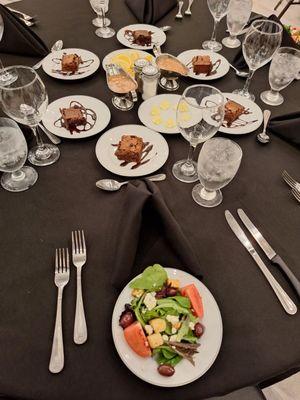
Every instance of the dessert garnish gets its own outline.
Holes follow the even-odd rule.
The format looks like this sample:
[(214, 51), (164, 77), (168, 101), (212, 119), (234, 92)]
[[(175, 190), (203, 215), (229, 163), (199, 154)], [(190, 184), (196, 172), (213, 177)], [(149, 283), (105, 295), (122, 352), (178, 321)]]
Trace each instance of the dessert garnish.
[(150, 152), (154, 147), (148, 142), (143, 142), (143, 139), (137, 136), (133, 135), (122, 135), (121, 139), (118, 144), (113, 144), (114, 147), (117, 147), (115, 154), (119, 160), (124, 161), (119, 165), (125, 166), (132, 162), (136, 163), (130, 169), (135, 169), (144, 164), (150, 161), (150, 159), (145, 159)]
[(141, 46), (151, 46), (152, 42), (152, 38), (153, 32), (145, 30), (126, 30), (124, 34), (124, 36), (130, 43), (135, 44)]
[(201, 74), (205, 74), (205, 76), (210, 76), (216, 74), (217, 71), (221, 63), (221, 60), (219, 59), (214, 63), (212, 63), (210, 56), (206, 55), (200, 55), (198, 56), (194, 56), (191, 61), (187, 64), (187, 67), (193, 70), (194, 74), (198, 75)]
[(73, 132), (80, 132), (87, 131), (93, 128), (97, 120), (97, 116), (95, 112), (91, 109), (85, 108), (82, 104), (77, 101), (71, 101), (68, 108), (60, 108), (61, 117), (54, 122), (54, 126), (59, 127), (63, 127), (68, 130), (73, 134)]
[(58, 64), (60, 65), (60, 69), (53, 69), (52, 72), (57, 73), (63, 75), (78, 75), (82, 74), (86, 72), (86, 70), (81, 70), (88, 67), (95, 61), (93, 59), (89, 60), (82, 60), (82, 58), (78, 55), (74, 53), (66, 54), (68, 53), (63, 53), (62, 57), (60, 58), (54, 58), (52, 59), (53, 63)]

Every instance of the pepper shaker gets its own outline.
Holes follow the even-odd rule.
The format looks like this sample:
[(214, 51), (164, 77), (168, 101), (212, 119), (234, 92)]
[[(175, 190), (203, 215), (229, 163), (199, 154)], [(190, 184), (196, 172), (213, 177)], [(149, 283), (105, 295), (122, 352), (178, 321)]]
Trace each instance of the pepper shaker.
[(135, 81), (137, 82), (138, 86), (138, 92), (142, 93), (142, 71), (145, 66), (149, 65), (149, 63), (146, 59), (142, 58), (138, 58), (134, 63)]

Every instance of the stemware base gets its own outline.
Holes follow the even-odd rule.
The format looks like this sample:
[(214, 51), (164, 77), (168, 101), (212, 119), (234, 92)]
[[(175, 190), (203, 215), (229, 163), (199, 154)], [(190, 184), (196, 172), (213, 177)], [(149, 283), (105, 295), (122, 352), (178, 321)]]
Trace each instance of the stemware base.
[(217, 52), (221, 50), (222, 48), (221, 42), (220, 44), (219, 42), (212, 40), (207, 40), (202, 43), (202, 48), (206, 50), (210, 50), (214, 52)]
[(192, 191), (192, 196), (195, 202), (200, 205), (204, 207), (210, 208), (218, 206), (221, 203), (223, 198), (222, 194), (220, 190), (212, 191), (207, 191), (202, 184), (198, 183), (200, 184), (195, 185)]
[(194, 161), (190, 161), (188, 164), (186, 159), (178, 161), (173, 165), (172, 172), (175, 178), (182, 182), (187, 183), (192, 183), (197, 181), (198, 180), (197, 167), (197, 163)]
[(105, 27), (107, 28), (103, 28), (103, 27), (96, 30), (95, 33), (98, 37), (105, 38), (110, 38), (114, 36), (115, 34), (115, 30), (111, 28)]
[(174, 78), (168, 78), (162, 77), (159, 81), (159, 86), (164, 89), (168, 91), (174, 91), (178, 90), (179, 86), (178, 80)]
[(112, 99), (112, 104), (119, 110), (123, 111), (127, 111), (131, 110), (134, 106), (134, 105), (133, 101), (124, 96), (125, 97), (114, 96)]
[(36, 166), (46, 166), (50, 165), (54, 163), (59, 159), (60, 155), (60, 151), (58, 147), (54, 145), (47, 143), (46, 143), (41, 146), (36, 146), (31, 149), (28, 154), (28, 159), (30, 163)]
[(237, 38), (232, 38), (229, 36), (227, 37), (225, 37), (222, 41), (222, 43), (225, 47), (230, 48), (237, 48), (241, 45), (241, 41)]
[(254, 94), (251, 93), (247, 91), (245, 91), (242, 89), (237, 89), (232, 92), (232, 93), (237, 94), (246, 98), (254, 102), (255, 100), (255, 98)]
[[(97, 17), (92, 20), (92, 24), (97, 27), (102, 27), (104, 26), (103, 23), (102, 19)], [(106, 26), (109, 26), (111, 23), (110, 19), (106, 18), (105, 17), (105, 22)]]
[(269, 105), (275, 106), (280, 105), (284, 102), (284, 97), (278, 92), (274, 93), (270, 90), (266, 91), (265, 91), (260, 94), (260, 97), (263, 102)]
[(1, 186), (6, 190), (12, 192), (19, 192), (27, 190), (34, 185), (38, 178), (38, 174), (35, 169), (29, 166), (23, 166), (21, 169), (14, 173), (9, 173), (7, 172), (2, 175), (1, 180)]

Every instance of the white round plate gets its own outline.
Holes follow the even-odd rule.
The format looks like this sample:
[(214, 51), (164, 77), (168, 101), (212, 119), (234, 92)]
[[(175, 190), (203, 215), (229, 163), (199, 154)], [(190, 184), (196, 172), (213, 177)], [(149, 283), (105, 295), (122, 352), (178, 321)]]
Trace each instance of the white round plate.
[[(134, 25), (129, 25), (120, 29), (117, 33), (117, 38), (120, 43), (127, 47), (134, 49), (145, 50), (149, 50), (153, 48), (153, 44), (155, 43), (159, 45), (160, 46), (165, 43), (166, 39), (166, 35), (161, 29), (157, 27), (152, 25), (142, 24), (132, 24)], [(152, 42), (150, 46), (142, 46), (134, 44), (131, 43), (124, 35), (124, 34), (126, 30), (145, 30), (153, 32), (152, 38)]]
[[(87, 96), (81, 95), (75, 95), (73, 96), (69, 96), (58, 99), (49, 104), (46, 112), (42, 120), (44, 126), (51, 132), (57, 136), (64, 138), (71, 139), (81, 139), (89, 137), (97, 134), (103, 130), (109, 123), (111, 118), (111, 114), (109, 109), (106, 104), (99, 100), (95, 98)], [(86, 108), (92, 109), (96, 113), (97, 117), (95, 125), (89, 130), (81, 132), (75, 132), (71, 135), (70, 131), (63, 127), (57, 127), (53, 124), (61, 117), (60, 108), (66, 108), (70, 107), (70, 101), (76, 101), (82, 104)]]
[(193, 276), (183, 271), (177, 269), (165, 268), (170, 279), (179, 279), (180, 283), (182, 287), (193, 282), (201, 294), (204, 308), (204, 316), (201, 322), (205, 327), (204, 333), (200, 340), (199, 353), (194, 356), (195, 366), (185, 359), (175, 366), (175, 375), (168, 377), (164, 377), (159, 374), (157, 370), (157, 362), (151, 357), (143, 358), (136, 354), (128, 345), (124, 337), (123, 330), (119, 325), (119, 318), (123, 310), (126, 303), (130, 303), (132, 298), (129, 284), (125, 287), (119, 296), (115, 305), (112, 318), (112, 333), (115, 346), (120, 357), (126, 366), (137, 376), (141, 379), (153, 385), (164, 387), (176, 387), (188, 384), (200, 378), (213, 364), (219, 352), (221, 346), (223, 331), (222, 318), (217, 304), (213, 296), (206, 286)]
[(249, 114), (242, 115), (238, 120), (241, 123), (247, 123), (243, 126), (233, 126), (229, 127), (221, 126), (219, 131), (224, 133), (236, 135), (245, 134), (255, 131), (262, 124), (263, 120), (263, 114), (261, 108), (257, 104), (250, 100), (244, 97), (237, 94), (229, 93), (222, 93), (226, 100), (232, 100), (240, 104), (249, 110)]
[[(169, 150), (168, 144), (162, 135), (142, 125), (123, 125), (121, 126), (115, 127), (105, 132), (99, 139), (96, 145), (96, 156), (101, 165), (109, 171), (118, 175), (130, 177), (137, 177), (147, 175), (157, 170), (163, 166), (168, 158)], [(151, 160), (135, 169), (131, 169), (134, 163), (130, 163), (125, 166), (121, 166), (122, 161), (115, 156), (116, 147), (112, 145), (117, 144), (121, 139), (122, 135), (135, 135), (142, 138), (144, 142), (148, 142), (153, 145), (153, 148), (147, 156), (146, 158)]]
[[(177, 105), (181, 97), (180, 95), (172, 94), (162, 94), (150, 98), (143, 102), (140, 106), (138, 110), (138, 115), (140, 120), (143, 124), (151, 129), (167, 134), (175, 134), (180, 133), (179, 129), (176, 123), (176, 115)], [(175, 123), (175, 127), (168, 128), (166, 124), (167, 120), (173, 120)], [(159, 109), (159, 115), (151, 115), (154, 107)], [(157, 116), (161, 117), (162, 123), (157, 123), (153, 122)], [(166, 105), (169, 104), (169, 108), (165, 110), (160, 107)]]
[[(140, 58), (144, 58), (151, 59), (151, 63), (155, 60), (154, 56), (149, 53), (145, 51), (140, 50), (124, 49), (119, 49), (121, 50), (116, 50), (111, 52), (105, 56), (102, 62), (103, 69), (106, 70), (106, 66), (111, 63), (112, 63), (115, 57), (119, 55), (126, 55), (130, 57), (132, 55), (136, 55), (137, 57), (136, 59)], [(126, 72), (128, 72), (134, 73), (133, 66), (133, 64), (129, 71), (127, 69)], [(119, 65), (123, 67), (121, 64)]]
[[(91, 75), (98, 69), (100, 65), (100, 61), (97, 55), (87, 50), (75, 48), (68, 48), (48, 54), (43, 61), (42, 66), (45, 73), (54, 78), (64, 80), (75, 80), (82, 79)], [(80, 74), (68, 75), (63, 75), (60, 73), (54, 71), (60, 69), (61, 65), (59, 62), (54, 62), (53, 59), (60, 59), (64, 53), (69, 54), (76, 54), (82, 58), (83, 62), (90, 60), (94, 61), (88, 66), (80, 65)]]
[[(194, 49), (192, 50), (188, 50), (181, 53), (176, 57), (186, 65), (189, 64), (188, 67), (190, 67), (188, 76), (194, 79), (199, 80), (214, 80), (222, 77), (227, 74), (230, 68), (229, 64), (226, 58), (219, 54), (214, 52), (201, 49)], [(212, 64), (213, 64), (219, 60), (221, 61), (220, 65), (215, 74), (207, 76), (203, 74), (196, 75), (193, 71), (191, 61), (193, 57), (198, 55), (202, 56), (206, 55), (210, 56)]]

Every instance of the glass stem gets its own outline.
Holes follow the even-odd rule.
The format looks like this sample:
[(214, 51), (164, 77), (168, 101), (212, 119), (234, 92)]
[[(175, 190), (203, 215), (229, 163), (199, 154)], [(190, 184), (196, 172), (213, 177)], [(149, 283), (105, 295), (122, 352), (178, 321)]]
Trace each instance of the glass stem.
[(101, 8), (101, 15), (103, 28), (106, 30), (107, 28), (105, 18), (105, 13), (103, 8)]
[(24, 179), (25, 175), (23, 171), (21, 170), (17, 170), (19, 171), (16, 171), (11, 174), (12, 180), (16, 181), (20, 181)]
[(216, 35), (217, 29), (219, 22), (219, 20), (218, 22), (215, 18), (214, 21), (214, 26), (211, 38), (211, 41), (216, 41)]
[(252, 77), (255, 71), (250, 69), (249, 70), (249, 75), (244, 86), (243, 91), (244, 93), (248, 93), (250, 84), (251, 82)]
[(31, 127), (31, 128), (36, 139), (37, 145), (41, 151), (42, 150), (44, 149), (44, 144), (40, 135), (38, 131), (37, 126), (33, 126), (35, 127)]
[(274, 99), (278, 99), (279, 95), (279, 91), (271, 89), (271, 94), (273, 98)]
[(237, 36), (238, 35), (230, 34), (230, 39), (231, 41), (235, 41)]
[(193, 157), (195, 149), (195, 147), (190, 144), (189, 147), (188, 155), (187, 157), (186, 164), (191, 165), (192, 165)]

